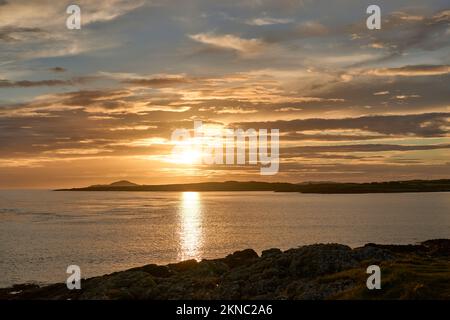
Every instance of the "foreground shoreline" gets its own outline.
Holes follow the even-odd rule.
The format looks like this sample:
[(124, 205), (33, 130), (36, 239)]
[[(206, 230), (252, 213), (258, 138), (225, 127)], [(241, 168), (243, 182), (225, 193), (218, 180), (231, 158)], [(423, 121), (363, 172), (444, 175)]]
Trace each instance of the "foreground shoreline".
[[(416, 245), (385, 245), (369, 244), (355, 249), (339, 244), (320, 244), (304, 246), (284, 251), (277, 249), (269, 249), (262, 252), (261, 256), (251, 249), (236, 252), (220, 259), (204, 260), (199, 262), (191, 260), (165, 265), (151, 264), (106, 275), (81, 280), (81, 290), (68, 290), (65, 284), (55, 284), (40, 287), (32, 284), (15, 285), (9, 288), (0, 289), (0, 300), (41, 299), (50, 300), (129, 299), (176, 300), (181, 299), (224, 300), (273, 299), (304, 299), (311, 300), (334, 299), (439, 299), (450, 300), (450, 238), (426, 241)], [(367, 267), (374, 264), (379, 265), (381, 269), (381, 290), (367, 290), (366, 281), (369, 276), (366, 272)]]

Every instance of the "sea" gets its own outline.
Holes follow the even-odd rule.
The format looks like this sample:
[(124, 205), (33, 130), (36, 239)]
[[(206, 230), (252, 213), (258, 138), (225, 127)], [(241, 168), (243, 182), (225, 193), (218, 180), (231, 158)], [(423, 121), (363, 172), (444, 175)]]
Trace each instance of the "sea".
[(430, 239), (450, 238), (450, 193), (343, 194), (315, 194), (260, 192), (58, 192), (47, 190), (0, 190), (0, 288), (20, 283), (31, 283), (44, 284), (66, 281), (69, 276), (66, 272), (69, 265), (79, 265), (83, 278), (101, 275), (147, 264), (165, 264), (191, 259), (197, 260), (219, 258), (238, 250), (251, 248), (260, 254), (262, 250), (273, 248), (287, 249), (317, 243), (342, 243), (354, 248), (369, 243), (394, 244), (413, 244)]

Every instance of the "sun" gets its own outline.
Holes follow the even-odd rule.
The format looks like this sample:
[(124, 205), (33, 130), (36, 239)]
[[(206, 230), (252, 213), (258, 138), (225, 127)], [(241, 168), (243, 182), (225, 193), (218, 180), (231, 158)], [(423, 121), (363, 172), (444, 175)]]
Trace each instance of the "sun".
[(181, 164), (196, 164), (200, 163), (201, 157), (201, 152), (198, 151), (193, 149), (188, 149), (183, 151), (178, 154), (174, 154), (175, 162)]
[(189, 141), (182, 144), (180, 144), (173, 148), (171, 153), (166, 159), (166, 161), (174, 164), (185, 165), (191, 165), (200, 164), (202, 160), (202, 154), (201, 149), (197, 148)]

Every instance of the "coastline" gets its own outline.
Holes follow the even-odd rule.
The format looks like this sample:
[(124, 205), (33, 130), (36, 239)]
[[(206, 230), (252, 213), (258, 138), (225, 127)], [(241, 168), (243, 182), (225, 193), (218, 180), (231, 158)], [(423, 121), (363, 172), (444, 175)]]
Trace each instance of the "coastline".
[[(40, 287), (32, 284), (21, 284), (6, 288), (0, 289), (0, 300), (99, 300), (127, 300), (131, 299), (144, 300), (177, 300), (181, 299), (218, 300), (250, 300), (255, 299), (286, 300), (363, 299), (439, 299), (450, 300), (450, 239), (435, 239), (412, 245), (387, 245), (369, 244), (353, 249), (348, 246), (339, 244), (318, 244), (303, 246), (283, 251), (274, 248), (263, 251), (260, 257), (252, 248), (235, 252), (219, 259), (197, 261), (191, 260), (165, 265), (151, 264), (101, 276), (81, 280), (81, 290), (68, 290), (65, 283), (54, 284)], [(366, 286), (367, 275), (366, 268), (373, 264), (381, 266), (381, 290), (368, 290)]]
[(149, 185), (140, 185), (132, 183), (128, 181), (121, 181), (106, 185), (95, 185), (81, 188), (61, 189), (57, 189), (53, 191), (110, 191), (133, 192), (197, 192), (220, 191), (261, 191), (284, 192), (326, 194), (357, 194), (380, 193), (401, 193), (436, 192), (450, 192), (450, 179), (440, 179), (436, 180), (417, 180), (395, 181), (378, 182), (356, 183), (333, 182), (301, 183), (297, 184), (284, 182), (237, 181), (193, 183), (181, 184)]

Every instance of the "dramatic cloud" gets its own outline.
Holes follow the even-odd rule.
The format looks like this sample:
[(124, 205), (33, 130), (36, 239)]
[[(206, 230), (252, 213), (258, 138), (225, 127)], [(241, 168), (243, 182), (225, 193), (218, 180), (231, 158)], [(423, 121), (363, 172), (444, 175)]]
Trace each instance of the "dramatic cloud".
[(304, 180), (383, 180), (388, 179), (448, 177), (450, 152), (450, 90), (449, 30), (450, 12), (440, 0), (382, 1), (382, 29), (367, 30), (365, 5), (341, 0), (332, 5), (326, 0), (242, 0), (218, 1), (124, 0), (76, 1), (82, 10), (82, 30), (67, 30), (66, 25), (66, 8), (70, 1), (22, 0), (0, 1), (0, 187), (38, 185), (53, 175), (70, 187), (77, 181), (83, 185), (112, 180), (118, 175), (144, 183), (197, 181), (204, 179), (260, 179), (257, 169), (247, 166), (180, 166), (164, 161), (171, 150), (170, 138), (173, 130), (183, 128), (192, 130), (194, 119), (218, 127), (265, 129), (280, 129), (281, 167), (274, 180), (298, 182)]

